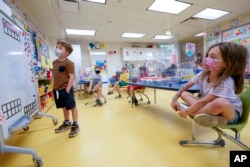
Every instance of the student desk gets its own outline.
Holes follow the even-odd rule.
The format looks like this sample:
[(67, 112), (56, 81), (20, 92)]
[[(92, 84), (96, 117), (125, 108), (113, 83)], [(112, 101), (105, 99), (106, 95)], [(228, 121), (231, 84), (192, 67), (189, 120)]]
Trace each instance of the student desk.
[[(173, 84), (169, 83), (167, 84), (157, 83), (153, 83), (137, 82), (128, 82), (128, 84), (134, 86), (132, 85), (137, 86), (153, 88), (154, 90), (154, 101), (156, 105), (156, 89), (169, 90), (174, 91), (178, 91), (184, 84), (185, 86), (185, 83), (177, 84)], [(195, 85), (191, 87), (188, 91), (191, 93), (199, 93), (200, 89), (198, 85)]]
[[(81, 99), (84, 92), (85, 93), (87, 90), (86, 89), (90, 83), (90, 80), (82, 80), (80, 81), (76, 84), (80, 85), (80, 90), (78, 91), (78, 95)], [(83, 84), (83, 88), (82, 86)]]

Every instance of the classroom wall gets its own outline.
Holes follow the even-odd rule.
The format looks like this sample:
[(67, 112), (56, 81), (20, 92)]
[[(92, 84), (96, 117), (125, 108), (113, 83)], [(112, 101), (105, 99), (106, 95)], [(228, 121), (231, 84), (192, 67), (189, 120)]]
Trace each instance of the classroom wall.
[[(113, 75), (117, 72), (115, 71), (120, 70), (121, 67), (127, 63), (127, 62), (123, 61), (122, 56), (122, 48), (125, 47), (131, 47), (135, 44), (133, 43), (104, 43), (106, 47), (102, 49), (98, 49), (101, 51), (105, 51), (107, 54), (107, 65), (108, 69), (107, 73), (108, 77), (114, 76)], [(244, 14), (239, 17), (236, 17), (236, 18), (219, 24), (206, 30), (207, 35), (214, 36), (216, 32), (215, 29), (219, 27), (220, 32), (224, 30), (228, 29), (232, 27), (232, 25), (231, 25), (233, 21), (238, 19), (238, 25), (242, 25), (242, 24), (250, 22), (250, 12), (245, 14)], [(68, 41), (73, 44), (77, 44), (81, 46), (82, 66), (84, 68), (91, 67), (91, 58), (89, 52), (89, 42), (84, 42), (78, 43), (80, 42)], [(200, 42), (196, 43), (197, 49), (196, 51), (205, 54), (207, 49), (208, 49), (208, 43), (205, 41), (204, 43), (202, 36)], [(54, 52), (55, 44), (57, 39), (53, 39), (49, 38), (50, 47)], [(148, 47), (146, 46), (150, 44), (139, 44), (141, 48), (142, 47)], [(116, 53), (114, 54), (109, 54), (110, 51), (116, 51)], [(52, 57), (52, 61), (54, 58), (54, 54), (52, 51), (51, 55)], [(219, 41), (216, 42), (220, 42), (220, 39)]]

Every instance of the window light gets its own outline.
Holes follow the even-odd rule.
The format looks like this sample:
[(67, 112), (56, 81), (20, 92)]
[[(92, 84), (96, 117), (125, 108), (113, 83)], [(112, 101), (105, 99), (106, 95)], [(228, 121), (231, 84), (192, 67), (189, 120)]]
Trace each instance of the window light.
[(225, 15), (229, 13), (230, 12), (215, 9), (209, 8), (207, 8), (202, 11), (193, 16), (193, 17), (206, 19), (213, 20), (214, 20)]
[(105, 4), (106, 2), (106, 0), (82, 0), (85, 1), (93, 2), (97, 3), (101, 3)]
[(84, 30), (70, 29), (66, 29), (66, 33), (68, 34), (75, 35), (93, 35), (91, 36), (95, 35), (95, 32), (97, 31), (91, 30)]
[(132, 38), (141, 38), (146, 34), (134, 33), (123, 33), (121, 37)]
[(167, 35), (157, 35), (152, 38), (154, 39), (158, 39), (165, 40), (173, 38), (175, 36)]
[(154, 3), (147, 9), (149, 10), (168, 13), (175, 14), (177, 14), (181, 12), (187, 8), (187, 7), (191, 6), (191, 4), (177, 1), (175, 0), (155, 0)]

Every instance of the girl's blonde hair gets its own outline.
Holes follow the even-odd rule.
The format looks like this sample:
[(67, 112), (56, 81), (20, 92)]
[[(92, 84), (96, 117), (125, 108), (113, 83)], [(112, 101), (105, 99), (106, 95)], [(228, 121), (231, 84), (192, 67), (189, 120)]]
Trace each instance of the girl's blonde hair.
[[(243, 90), (244, 82), (244, 75), (247, 64), (248, 56), (248, 51), (246, 47), (240, 44), (237, 44), (229, 42), (223, 42), (212, 45), (209, 49), (205, 57), (208, 57), (208, 52), (213, 48), (217, 46), (220, 49), (223, 60), (226, 64), (227, 67), (222, 71), (219, 74), (219, 78), (215, 82), (214, 87), (216, 87), (221, 84), (221, 82), (231, 76), (233, 78), (235, 86), (235, 91), (238, 95)], [(209, 75), (210, 71), (206, 70), (205, 70), (203, 74), (203, 79), (207, 76)]]

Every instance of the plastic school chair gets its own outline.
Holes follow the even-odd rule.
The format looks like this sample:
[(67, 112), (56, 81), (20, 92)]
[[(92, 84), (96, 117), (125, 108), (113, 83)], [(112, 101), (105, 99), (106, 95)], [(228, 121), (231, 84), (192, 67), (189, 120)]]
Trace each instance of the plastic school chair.
[[(212, 129), (216, 131), (218, 135), (217, 139), (213, 141), (209, 141), (197, 140), (195, 138), (195, 122), (196, 121), (192, 120), (192, 140), (182, 140), (178, 143), (181, 145), (197, 144), (202, 145), (221, 146), (222, 148), (225, 144), (225, 142), (222, 138), (223, 135), (225, 137), (236, 144), (245, 150), (250, 150), (250, 148), (242, 142), (241, 141), (240, 137), (240, 133), (244, 128), (247, 125), (249, 116), (250, 108), (250, 85), (245, 84), (243, 92), (240, 93), (240, 99), (242, 100), (243, 106), (243, 111), (242, 115), (240, 119), (237, 123), (232, 124), (228, 124), (224, 126), (212, 127)], [(223, 130), (231, 130), (233, 133), (234, 131), (234, 136), (231, 135), (225, 131)]]
[(95, 100), (93, 101), (87, 102), (86, 101), (85, 106), (91, 104), (93, 104), (94, 107), (99, 106), (101, 106), (106, 103), (107, 103), (105, 96), (102, 95), (104, 94), (101, 95), (100, 100), (102, 104), (102, 105), (101, 105), (96, 102), (96, 97), (97, 97), (96, 93), (92, 92), (94, 93), (89, 93), (89, 95), (93, 95), (93, 96)]
[[(137, 95), (141, 98), (138, 98), (138, 102), (141, 102), (139, 103), (135, 103), (135, 100), (134, 102), (132, 98), (131, 101), (128, 102), (131, 102), (131, 107), (133, 107), (133, 105), (136, 106), (139, 104), (150, 104), (150, 100), (147, 94), (145, 93), (146, 87), (141, 87), (140, 89), (132, 90), (133, 91), (134, 91), (136, 97)], [(138, 78), (137, 77), (133, 77), (129, 80), (132, 82), (137, 82)], [(146, 102), (142, 103), (142, 102), (145, 97), (147, 100)], [(131, 86), (131, 89), (133, 89), (133, 86)]]
[[(150, 104), (150, 100), (148, 96), (145, 92), (146, 88), (144, 87), (143, 87), (140, 89), (134, 90), (135, 94), (140, 96), (140, 99), (139, 97), (138, 102), (141, 102), (137, 104), (134, 104), (133, 101), (132, 102), (132, 107), (133, 105), (137, 106), (139, 104)], [(142, 102), (144, 99), (145, 98), (146, 98), (146, 102), (142, 103)]]

